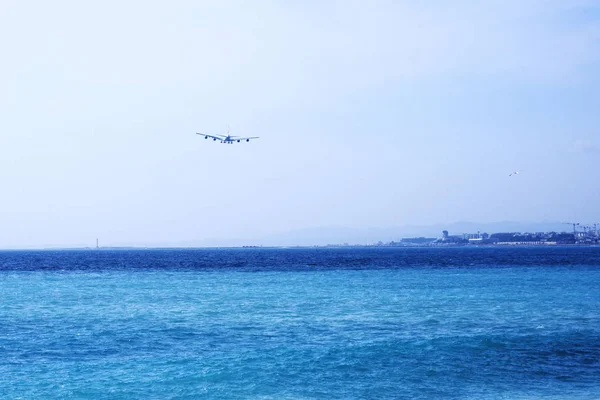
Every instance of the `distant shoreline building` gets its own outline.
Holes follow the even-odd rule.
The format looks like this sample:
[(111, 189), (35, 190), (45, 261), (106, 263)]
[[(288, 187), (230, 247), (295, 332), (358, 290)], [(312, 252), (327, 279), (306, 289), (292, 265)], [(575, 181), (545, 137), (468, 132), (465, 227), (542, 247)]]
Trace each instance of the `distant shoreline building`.
[(452, 235), (446, 230), (442, 231), (442, 238), (414, 237), (403, 238), (398, 242), (394, 241), (387, 243), (379, 242), (374, 246), (399, 247), (453, 246), (482, 245), (600, 245), (600, 235), (597, 229), (588, 229), (582, 232), (576, 231), (572, 233), (566, 232), (501, 232), (489, 234), (487, 232), (465, 233)]

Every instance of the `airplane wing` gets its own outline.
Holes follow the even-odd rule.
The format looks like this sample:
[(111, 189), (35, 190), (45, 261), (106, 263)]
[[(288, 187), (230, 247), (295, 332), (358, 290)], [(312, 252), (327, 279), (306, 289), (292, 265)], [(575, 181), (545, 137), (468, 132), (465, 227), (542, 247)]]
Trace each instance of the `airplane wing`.
[(260, 137), (236, 137), (232, 140), (239, 141), (249, 141), (254, 139), (258, 139)]
[(219, 135), (210, 135), (201, 133), (196, 133), (201, 136), (202, 136), (206, 139), (210, 138), (214, 140), (222, 140), (226, 137)]

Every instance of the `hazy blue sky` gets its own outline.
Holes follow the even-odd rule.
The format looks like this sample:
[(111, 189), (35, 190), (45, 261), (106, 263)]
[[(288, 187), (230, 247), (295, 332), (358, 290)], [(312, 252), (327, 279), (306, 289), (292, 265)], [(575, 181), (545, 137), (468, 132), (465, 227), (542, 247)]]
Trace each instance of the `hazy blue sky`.
[[(224, 238), (248, 238), (250, 242), (279, 232), (325, 226), (378, 227), (470, 221), (563, 221), (600, 222), (600, 7), (597, 0), (385, 1), (129, 1), (8, 1), (0, 5), (0, 247), (94, 245), (97, 236), (104, 245), (217, 244)], [(201, 139), (195, 132), (224, 133), (229, 124), (234, 135), (261, 136), (258, 141), (240, 145), (222, 145)], [(507, 177), (514, 168), (524, 170), (518, 177)]]

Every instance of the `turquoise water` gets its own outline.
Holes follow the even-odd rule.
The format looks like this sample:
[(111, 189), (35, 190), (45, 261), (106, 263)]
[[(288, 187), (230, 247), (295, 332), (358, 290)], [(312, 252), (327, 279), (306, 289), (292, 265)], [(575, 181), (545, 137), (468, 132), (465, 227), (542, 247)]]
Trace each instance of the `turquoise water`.
[(468, 251), (458, 249), (372, 250), (215, 250), (108, 252), (0, 252), (0, 399), (46, 399), (80, 398), (111, 399), (259, 398), (263, 399), (364, 398), (439, 399), (600, 399), (600, 249), (573, 249), (520, 249)]

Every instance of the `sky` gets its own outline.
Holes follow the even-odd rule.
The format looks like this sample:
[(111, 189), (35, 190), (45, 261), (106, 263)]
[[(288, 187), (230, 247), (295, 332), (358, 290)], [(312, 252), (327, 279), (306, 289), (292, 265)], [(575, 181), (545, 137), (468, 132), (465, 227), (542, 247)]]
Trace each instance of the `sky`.
[[(600, 222), (600, 2), (583, 0), (395, 1), (102, 1), (7, 1), (0, 8), (0, 248), (95, 246), (97, 237), (104, 246), (198, 246), (238, 242), (258, 245), (279, 234), (333, 227), (364, 229), (452, 223), (457, 221)], [(232, 135), (261, 137), (253, 142), (226, 146), (203, 139), (194, 133), (223, 134), (229, 125)]]

